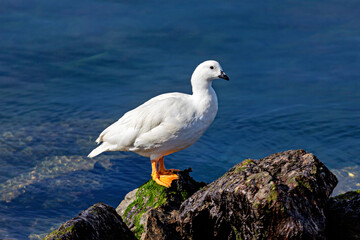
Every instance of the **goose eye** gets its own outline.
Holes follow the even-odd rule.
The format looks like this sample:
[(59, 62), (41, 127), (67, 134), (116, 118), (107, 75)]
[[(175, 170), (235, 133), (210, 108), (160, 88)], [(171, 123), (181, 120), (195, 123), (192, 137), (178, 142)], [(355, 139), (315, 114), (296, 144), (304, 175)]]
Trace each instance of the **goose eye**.
[(210, 69), (214, 69), (214, 67), (212, 66), (210, 66)]

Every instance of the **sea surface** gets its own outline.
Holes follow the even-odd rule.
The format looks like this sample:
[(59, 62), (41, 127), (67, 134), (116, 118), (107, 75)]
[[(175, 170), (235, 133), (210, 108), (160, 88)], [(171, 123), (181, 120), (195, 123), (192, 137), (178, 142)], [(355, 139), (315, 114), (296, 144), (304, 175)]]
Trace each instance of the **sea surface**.
[(126, 194), (149, 179), (151, 170), (149, 159), (127, 152), (106, 153), (90, 160), (86, 156), (96, 145), (94, 141), (101, 131), (128, 111), (152, 97), (165, 92), (180, 92), (191, 93), (190, 77), (196, 66), (204, 60), (213, 59), (218, 60), (231, 81), (215, 80), (213, 84), (218, 96), (219, 110), (215, 121), (200, 140), (192, 146), (165, 158), (166, 167), (184, 169), (191, 166), (195, 180), (210, 182), (223, 174), (235, 164), (247, 158), (263, 158), (272, 153), (301, 148), (313, 153), (339, 177), (339, 183), (333, 194), (360, 188), (360, 3), (354, 0), (302, 1), (179, 1), (175, 1), (19, 0), (1, 0), (0, 8), (0, 239), (38, 239), (96, 202), (102, 202), (116, 207)]

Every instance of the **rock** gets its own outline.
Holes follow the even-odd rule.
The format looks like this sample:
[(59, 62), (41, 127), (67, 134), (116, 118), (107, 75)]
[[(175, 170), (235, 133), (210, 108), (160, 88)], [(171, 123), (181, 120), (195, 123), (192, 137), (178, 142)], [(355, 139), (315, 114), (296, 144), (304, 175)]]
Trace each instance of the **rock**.
[(127, 194), (116, 210), (123, 218), (127, 225), (135, 234), (137, 238), (144, 239), (180, 239), (180, 235), (176, 230), (177, 225), (176, 222), (178, 211), (181, 203), (206, 184), (202, 182), (197, 182), (189, 176), (190, 169), (188, 169), (183, 171), (177, 172), (179, 179), (174, 181), (169, 189), (157, 184), (152, 180), (150, 180), (138, 188)]
[(130, 240), (134, 240), (136, 239), (134, 235), (128, 228), (120, 216), (116, 213), (115, 209), (105, 204), (101, 203), (97, 203), (86, 210), (82, 212), (76, 217), (70, 220), (63, 224), (56, 230), (45, 237), (44, 240), (53, 240), (57, 239), (62, 240), (110, 240), (115, 239)]
[(181, 204), (177, 221), (178, 225), (176, 229), (180, 232), (182, 239), (310, 239), (325, 239), (325, 221), (324, 208), (327, 200), (337, 183), (336, 177), (314, 155), (303, 150), (292, 150), (275, 154), (260, 160), (246, 160), (236, 165), (221, 177), (197, 192)]
[(127, 194), (116, 210), (122, 217), (117, 214), (113, 208), (101, 203), (95, 205), (83, 212), (77, 217), (63, 224), (59, 229), (48, 235), (45, 239), (136, 239), (148, 240), (163, 239), (179, 240), (188, 239), (300, 239), (342, 239), (349, 237), (353, 239), (359, 238), (360, 192), (354, 192), (328, 199), (337, 183), (336, 177), (314, 155), (303, 150), (292, 150), (275, 154), (263, 159), (257, 160), (248, 159), (236, 165), (218, 179), (208, 185), (197, 182), (189, 176), (190, 169), (179, 172), (179, 179), (174, 181), (170, 188), (163, 187), (150, 180), (138, 188)]
[(126, 194), (124, 200), (122, 200), (116, 209), (117, 213), (121, 216), (123, 216), (125, 212), (125, 211), (130, 204), (136, 199), (136, 194), (138, 190), (138, 188), (137, 188)]
[(328, 202), (325, 210), (326, 220), (326, 233), (327, 239), (333, 240), (341, 239), (345, 240), (350, 239), (360, 239), (360, 190), (345, 193), (335, 197), (330, 198)]

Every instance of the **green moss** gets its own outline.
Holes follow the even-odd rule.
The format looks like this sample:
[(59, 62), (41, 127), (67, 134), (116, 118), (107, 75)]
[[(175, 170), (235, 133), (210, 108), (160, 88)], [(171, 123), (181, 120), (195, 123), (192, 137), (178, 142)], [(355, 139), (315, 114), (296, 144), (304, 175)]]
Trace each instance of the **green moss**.
[(360, 192), (360, 190), (356, 190), (358, 191), (352, 191), (342, 194), (339, 195), (332, 198), (334, 199), (341, 202), (344, 201), (351, 200), (359, 196)]
[(238, 167), (234, 169), (235, 174), (236, 173), (239, 173), (247, 169), (249, 167)]
[(317, 164), (314, 164), (312, 168), (311, 174), (314, 176), (316, 175), (318, 167)]
[(240, 166), (235, 167), (234, 172), (237, 173), (238, 173), (250, 167), (247, 165), (254, 164), (254, 160), (250, 159), (247, 159), (245, 160), (238, 165)]
[(298, 185), (306, 188), (311, 192), (313, 192), (313, 190), (309, 181), (302, 176), (300, 176), (296, 178), (296, 183), (297, 181)]
[(254, 164), (254, 160), (250, 159), (248, 159), (244, 160), (241, 164), (241, 165), (245, 165)]
[(279, 208), (282, 213), (285, 213), (285, 207), (283, 203), (280, 203), (280, 207)]
[(269, 203), (273, 202), (277, 200), (278, 195), (276, 191), (271, 191), (267, 200), (268, 200)]
[(174, 192), (174, 191), (169, 194), (172, 195), (177, 195), (179, 192), (181, 196), (183, 201), (184, 201), (188, 198), (190, 197), (189, 191), (188, 193), (186, 190), (181, 190), (179, 189), (179, 185), (177, 185), (177, 192)]
[(62, 227), (59, 229), (57, 229), (52, 232), (46, 236), (43, 240), (52, 239), (61, 239), (59, 238), (67, 233), (72, 232), (75, 226), (73, 225), (70, 226), (65, 228), (66, 227)]
[(235, 226), (231, 226), (235, 234), (236, 240), (242, 240), (241, 233), (238, 231), (237, 230)]
[(140, 239), (142, 234), (144, 231), (144, 227), (141, 223), (140, 225), (140, 221), (136, 221), (135, 224), (135, 229), (136, 227), (135, 233), (134, 233), (137, 239)]
[(252, 205), (253, 205), (253, 207), (257, 209), (258, 208), (262, 205), (261, 204), (260, 202), (256, 200), (257, 201), (254, 201)]
[(182, 191), (180, 192), (183, 199), (184, 200), (185, 200), (189, 197), (189, 193), (186, 191)]
[(271, 181), (270, 184), (271, 184), (270, 188), (270, 192), (268, 197), (267, 199), (268, 203), (272, 203), (276, 201), (278, 197), (278, 194), (276, 186), (275, 186), (274, 182)]
[(92, 206), (87, 210), (90, 210), (97, 214), (101, 214), (100, 213), (96, 207)]
[(295, 187), (299, 187), (297, 186), (303, 187), (307, 189), (311, 192), (313, 192), (313, 189), (311, 185), (311, 182), (306, 179), (305, 177), (301, 175), (296, 175), (298, 176), (294, 176), (288, 179), (287, 179), (286, 183), (290, 185), (293, 185)]
[[(143, 225), (140, 224), (141, 217), (145, 212), (151, 208), (156, 208), (164, 204), (168, 198), (168, 196), (166, 192), (166, 188), (157, 184), (152, 179), (140, 186), (136, 194), (136, 198), (126, 209), (124, 213), (123, 217), (128, 224), (128, 219), (134, 218), (135, 232), (135, 236), (139, 239), (144, 230)], [(134, 209), (136, 211), (131, 211)], [(129, 213), (131, 214), (129, 217)]]
[(182, 200), (186, 200), (191, 194), (185, 190), (179, 188), (172, 190), (159, 185), (151, 179), (147, 182), (141, 186), (137, 189), (135, 200), (131, 203), (126, 208), (122, 217), (128, 225), (130, 221), (134, 223), (134, 234), (139, 239), (144, 231), (144, 225), (140, 224), (140, 220), (143, 214), (147, 212), (148, 210), (157, 208), (163, 205), (168, 201), (175, 198), (182, 198)]

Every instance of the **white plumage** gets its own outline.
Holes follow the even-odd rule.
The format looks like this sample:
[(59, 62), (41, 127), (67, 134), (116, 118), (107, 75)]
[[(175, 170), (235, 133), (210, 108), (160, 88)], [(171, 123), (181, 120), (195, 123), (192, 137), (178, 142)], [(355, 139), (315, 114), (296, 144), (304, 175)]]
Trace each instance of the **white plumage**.
[(218, 62), (210, 60), (202, 63), (196, 68), (191, 78), (193, 95), (181, 93), (168, 93), (157, 96), (151, 99), (134, 109), (126, 113), (117, 121), (104, 130), (97, 139), (96, 143), (103, 143), (91, 152), (87, 157), (94, 157), (106, 151), (132, 151), (156, 161), (167, 155), (185, 148), (196, 142), (210, 125), (215, 118), (218, 108), (217, 98), (215, 92), (212, 87), (212, 80), (219, 78), (228, 79)]

